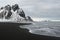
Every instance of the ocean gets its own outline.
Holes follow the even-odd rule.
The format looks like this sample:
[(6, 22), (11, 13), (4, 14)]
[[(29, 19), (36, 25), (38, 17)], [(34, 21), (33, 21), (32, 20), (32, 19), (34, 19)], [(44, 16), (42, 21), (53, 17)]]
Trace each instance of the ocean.
[(37, 21), (32, 23), (34, 24), (28, 25), (24, 25), (20, 26), (20, 28), (24, 28), (28, 29), (30, 33), (40, 35), (52, 36), (56, 37), (60, 37), (60, 21), (54, 21), (56, 20), (52, 21), (48, 20), (49, 21), (44, 20), (46, 21)]

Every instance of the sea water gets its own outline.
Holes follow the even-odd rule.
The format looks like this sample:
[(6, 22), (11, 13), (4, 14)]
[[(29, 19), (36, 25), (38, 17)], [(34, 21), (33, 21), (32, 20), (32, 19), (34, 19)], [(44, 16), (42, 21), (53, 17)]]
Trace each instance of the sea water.
[(38, 22), (34, 22), (34, 23), (30, 25), (24, 25), (19, 27), (24, 28), (25, 28), (29, 30), (29, 32), (34, 34), (41, 35), (52, 36), (56, 37), (60, 37), (60, 21), (42, 21)]

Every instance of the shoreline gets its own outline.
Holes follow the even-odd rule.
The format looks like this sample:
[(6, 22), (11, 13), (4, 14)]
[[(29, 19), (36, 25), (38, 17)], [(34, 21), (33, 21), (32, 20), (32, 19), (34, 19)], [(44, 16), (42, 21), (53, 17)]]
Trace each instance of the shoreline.
[[(29, 34), (29, 30), (27, 29), (23, 29), (18, 26), (14, 26), (10, 25), (7, 24), (7, 26), (3, 25), (5, 26), (0, 26), (0, 38), (5, 40), (6, 39), (14, 39), (18, 40), (16, 39), (20, 40), (18, 39), (25, 40), (60, 40), (60, 37), (54, 37), (48, 36), (38, 35), (30, 33)], [(0, 23), (0, 25), (1, 25), (1, 24)]]

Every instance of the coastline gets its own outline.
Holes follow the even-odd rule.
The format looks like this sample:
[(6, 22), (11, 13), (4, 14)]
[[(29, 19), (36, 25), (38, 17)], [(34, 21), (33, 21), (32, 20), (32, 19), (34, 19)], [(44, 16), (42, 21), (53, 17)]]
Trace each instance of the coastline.
[[(46, 36), (40, 35), (32, 34), (28, 32), (30, 30), (26, 29), (23, 29), (18, 26), (14, 25), (15, 26), (11, 26), (14, 24), (10, 25), (7, 24), (7, 26), (0, 23), (0, 38), (6, 40), (4, 39), (9, 39), (7, 40), (11, 39), (15, 40), (13, 39), (20, 40), (60, 40), (60, 37), (56, 37)], [(2, 25), (4, 26), (1, 26)]]

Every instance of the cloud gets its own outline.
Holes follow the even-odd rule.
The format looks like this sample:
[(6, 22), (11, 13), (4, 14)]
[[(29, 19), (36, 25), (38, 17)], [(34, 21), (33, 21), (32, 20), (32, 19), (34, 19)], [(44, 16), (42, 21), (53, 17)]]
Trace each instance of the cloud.
[(17, 4), (21, 1), (17, 0), (0, 0), (0, 7), (7, 5), (7, 4), (12, 5), (17, 3)]

